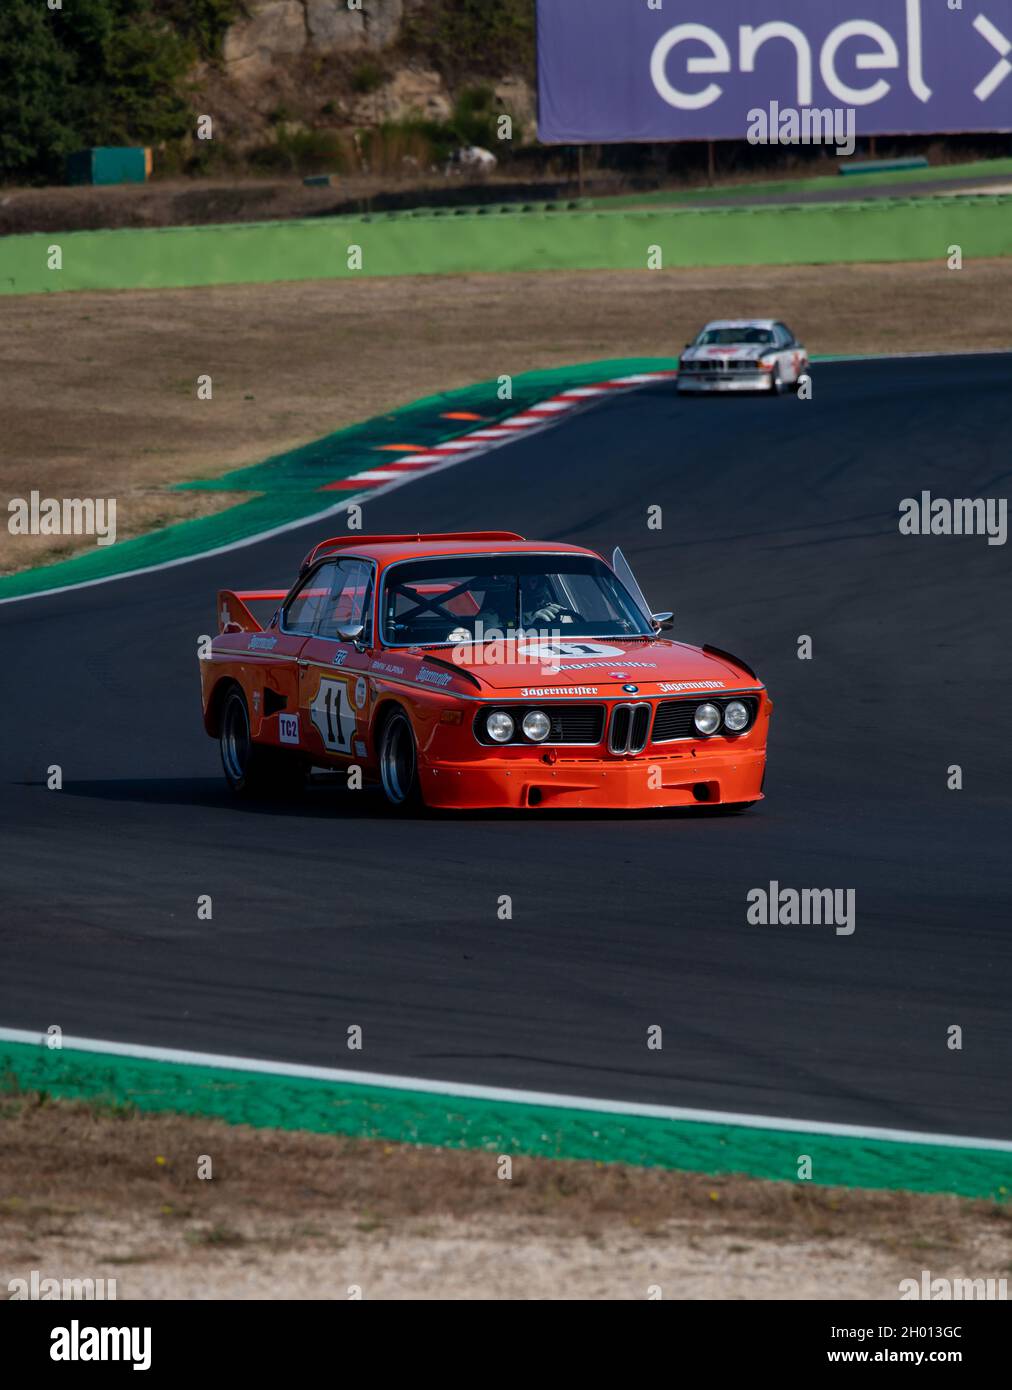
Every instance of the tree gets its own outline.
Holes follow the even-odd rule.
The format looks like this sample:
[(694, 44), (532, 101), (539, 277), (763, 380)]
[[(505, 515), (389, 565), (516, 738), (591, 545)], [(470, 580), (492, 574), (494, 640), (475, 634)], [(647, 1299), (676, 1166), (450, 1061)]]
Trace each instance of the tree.
[(61, 178), (64, 156), (73, 149), (102, 144), (153, 144), (183, 136), (192, 118), (186, 97), (186, 75), (196, 58), (196, 48), (153, 11), (151, 0), (79, 0), (62, 10), (51, 10), (37, 0), (4, 0), (0, 9), (0, 177)]
[(0, 176), (6, 177), (26, 171), (53, 177), (62, 165), (62, 156), (75, 146), (75, 133), (66, 116), (75, 68), (74, 57), (61, 46), (52, 19), (53, 12), (29, 0), (5, 0), (0, 9)]

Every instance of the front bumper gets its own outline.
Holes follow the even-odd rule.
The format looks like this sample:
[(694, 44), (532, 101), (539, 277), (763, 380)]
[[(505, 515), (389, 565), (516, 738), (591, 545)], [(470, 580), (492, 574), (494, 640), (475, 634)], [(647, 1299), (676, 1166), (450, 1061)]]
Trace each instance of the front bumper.
[(767, 390), (771, 387), (772, 372), (746, 372), (708, 373), (695, 375), (682, 371), (677, 378), (677, 390), (682, 393), (701, 392), (725, 392)]
[(560, 756), (553, 765), (536, 758), (498, 762), (489, 759), (465, 763), (422, 763), (419, 769), (421, 788), (426, 803), (433, 808), (470, 810), (496, 808), (539, 809), (639, 809), (744, 803), (761, 799), (766, 757), (765, 748), (726, 748), (678, 752), (647, 750), (630, 758), (568, 759)]

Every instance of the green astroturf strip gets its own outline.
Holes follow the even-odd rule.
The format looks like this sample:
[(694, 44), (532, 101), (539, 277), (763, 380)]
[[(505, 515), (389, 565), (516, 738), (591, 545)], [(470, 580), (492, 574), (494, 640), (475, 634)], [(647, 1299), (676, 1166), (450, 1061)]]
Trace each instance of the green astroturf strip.
[(953, 1193), (969, 1197), (1005, 1199), (1012, 1181), (1012, 1154), (985, 1150), (785, 1132), (734, 1125), (604, 1113), (543, 1104), (449, 1096), (409, 1090), (272, 1075), (218, 1067), (109, 1056), (101, 1053), (0, 1041), (0, 1090), (41, 1091), (60, 1098), (104, 1100), (148, 1110), (217, 1117), (231, 1123), (508, 1154), (624, 1163), (714, 1174), (744, 1174), (768, 1179), (796, 1181), (802, 1154), (812, 1160), (812, 1181), (822, 1185)]
[[(325, 484), (396, 459), (400, 454), (378, 452), (377, 445), (392, 442), (418, 444), (423, 450), (515, 414), (562, 390), (619, 376), (675, 368), (678, 359), (637, 358), (600, 361), (520, 374), (512, 378), (512, 398), (501, 401), (496, 380), (434, 395), (216, 479), (180, 484), (181, 488), (237, 492), (237, 505), (219, 513), (180, 523), (105, 547), (96, 546), (62, 562), (0, 577), (0, 599), (11, 598), (106, 577), (201, 554), (319, 512), (352, 497), (351, 493), (320, 491)], [(483, 417), (477, 421), (447, 420), (445, 412), (472, 412)]]

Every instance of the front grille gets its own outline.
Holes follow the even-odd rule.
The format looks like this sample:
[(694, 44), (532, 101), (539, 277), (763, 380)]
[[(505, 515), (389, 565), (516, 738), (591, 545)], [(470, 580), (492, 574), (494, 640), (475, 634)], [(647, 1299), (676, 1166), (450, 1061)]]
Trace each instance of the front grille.
[(758, 363), (752, 360), (711, 361), (701, 360), (686, 362), (684, 370), (690, 372), (713, 373), (727, 371), (731, 372), (742, 371), (754, 372), (758, 371)]
[(587, 706), (573, 705), (558, 707), (548, 706), (545, 710), (551, 720), (551, 732), (547, 741), (559, 743), (599, 743), (603, 734), (604, 710), (602, 706)]
[(609, 733), (609, 748), (612, 753), (622, 754), (640, 752), (646, 744), (649, 732), (651, 706), (646, 703), (624, 703), (614, 706)]
[[(588, 704), (557, 705), (551, 702), (540, 704), (533, 702), (525, 705), (505, 704), (487, 704), (476, 714), (473, 727), (476, 740), (484, 746), (508, 746), (520, 744), (530, 747), (540, 746), (524, 736), (521, 730), (522, 720), (530, 710), (539, 709), (548, 715), (551, 722), (551, 731), (542, 744), (598, 744), (603, 737), (605, 712), (603, 706)], [(514, 738), (506, 745), (498, 744), (489, 737), (485, 729), (485, 720), (488, 714), (500, 709), (510, 714), (516, 726)]]
[[(692, 698), (661, 701), (657, 707), (653, 725), (652, 742), (657, 743), (686, 738), (704, 738), (695, 727), (693, 720), (696, 709), (703, 703), (711, 703), (723, 710), (731, 700), (738, 700), (748, 708), (750, 716), (749, 723), (742, 732), (747, 732), (754, 724), (758, 708), (758, 698), (754, 696), (737, 696), (713, 697), (699, 695)], [(717, 735), (736, 737), (722, 726)]]

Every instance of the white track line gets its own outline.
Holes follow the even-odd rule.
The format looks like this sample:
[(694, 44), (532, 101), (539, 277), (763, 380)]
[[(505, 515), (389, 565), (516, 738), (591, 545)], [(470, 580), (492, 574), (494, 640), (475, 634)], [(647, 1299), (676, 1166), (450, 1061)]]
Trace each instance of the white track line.
[[(64, 1049), (185, 1066), (196, 1066), (243, 1071), (271, 1076), (297, 1078), (499, 1102), (676, 1121), (687, 1121), (756, 1129), (944, 1147), (957, 1147), (1012, 1153), (1012, 1141), (959, 1136), (683, 1108), (452, 1082), (438, 1082), (421, 1078), (321, 1067), (64, 1036), (61, 1042)], [(0, 1041), (33, 1045), (49, 1050), (46, 1034), (0, 1027)]]
[[(433, 461), (428, 468), (392, 470), (387, 483), (358, 492), (346, 493), (340, 502), (299, 518), (216, 547), (154, 564), (27, 594), (0, 599), (0, 606), (53, 596), (141, 576), (200, 561), (250, 546), (282, 534), (305, 527), (346, 511), (353, 503), (362, 503), (412, 482), (416, 477), (427, 476), (523, 438), (527, 438), (553, 426), (559, 417), (553, 414), (528, 418), (521, 427), (505, 429), (493, 439), (481, 438), (466, 452), (412, 454), (399, 459), (399, 463)], [(669, 373), (659, 372), (653, 379), (662, 379)]]
[[(26, 594), (0, 599), (0, 606), (43, 598), (153, 573), (203, 560), (244, 548), (342, 513), (351, 505), (390, 491), (411, 481), (415, 478), (465, 460), (485, 450), (476, 448), (473, 454), (462, 455), (416, 473), (405, 470), (402, 477), (392, 473), (390, 482), (382, 487), (346, 496), (341, 502), (294, 520), (208, 550), (113, 574)], [(814, 365), (820, 362), (875, 361), (995, 355), (1012, 352), (1012, 347), (1005, 349), (975, 349), (959, 351), (932, 351), (869, 355), (841, 355), (815, 359)], [(558, 397), (595, 399), (608, 395), (611, 390), (646, 384), (675, 375), (671, 370), (660, 370), (656, 373), (642, 373), (613, 379), (610, 386), (577, 387), (560, 393)], [(504, 424), (497, 428), (503, 431), (502, 437), (487, 441), (485, 432), (472, 432), (488, 449), (550, 426), (555, 421), (553, 416), (530, 418), (527, 430)], [(427, 455), (412, 453), (399, 462), (421, 462)]]
[[(389, 474), (379, 474), (388, 481), (363, 491), (345, 494), (342, 501), (300, 518), (211, 549), (146, 566), (23, 595), (0, 599), (0, 606), (71, 592), (196, 562), (252, 545), (344, 512), (354, 503), (361, 503), (405, 485), (420, 476), (426, 476), (551, 427), (559, 418), (556, 414), (528, 415), (522, 412), (499, 425), (494, 439), (474, 432), (465, 438), (473, 439), (473, 444), (465, 445), (462, 440), (455, 441), (445, 453), (446, 446), (437, 446), (431, 451), (403, 456), (397, 463), (422, 463), (432, 459), (431, 466), (416, 469), (398, 469), (391, 467)], [(633, 383), (624, 383), (620, 389), (631, 389), (631, 385), (666, 379), (674, 375), (670, 370), (661, 370)], [(367, 470), (375, 482), (376, 470)], [(607, 388), (601, 387), (601, 394), (607, 394)]]

